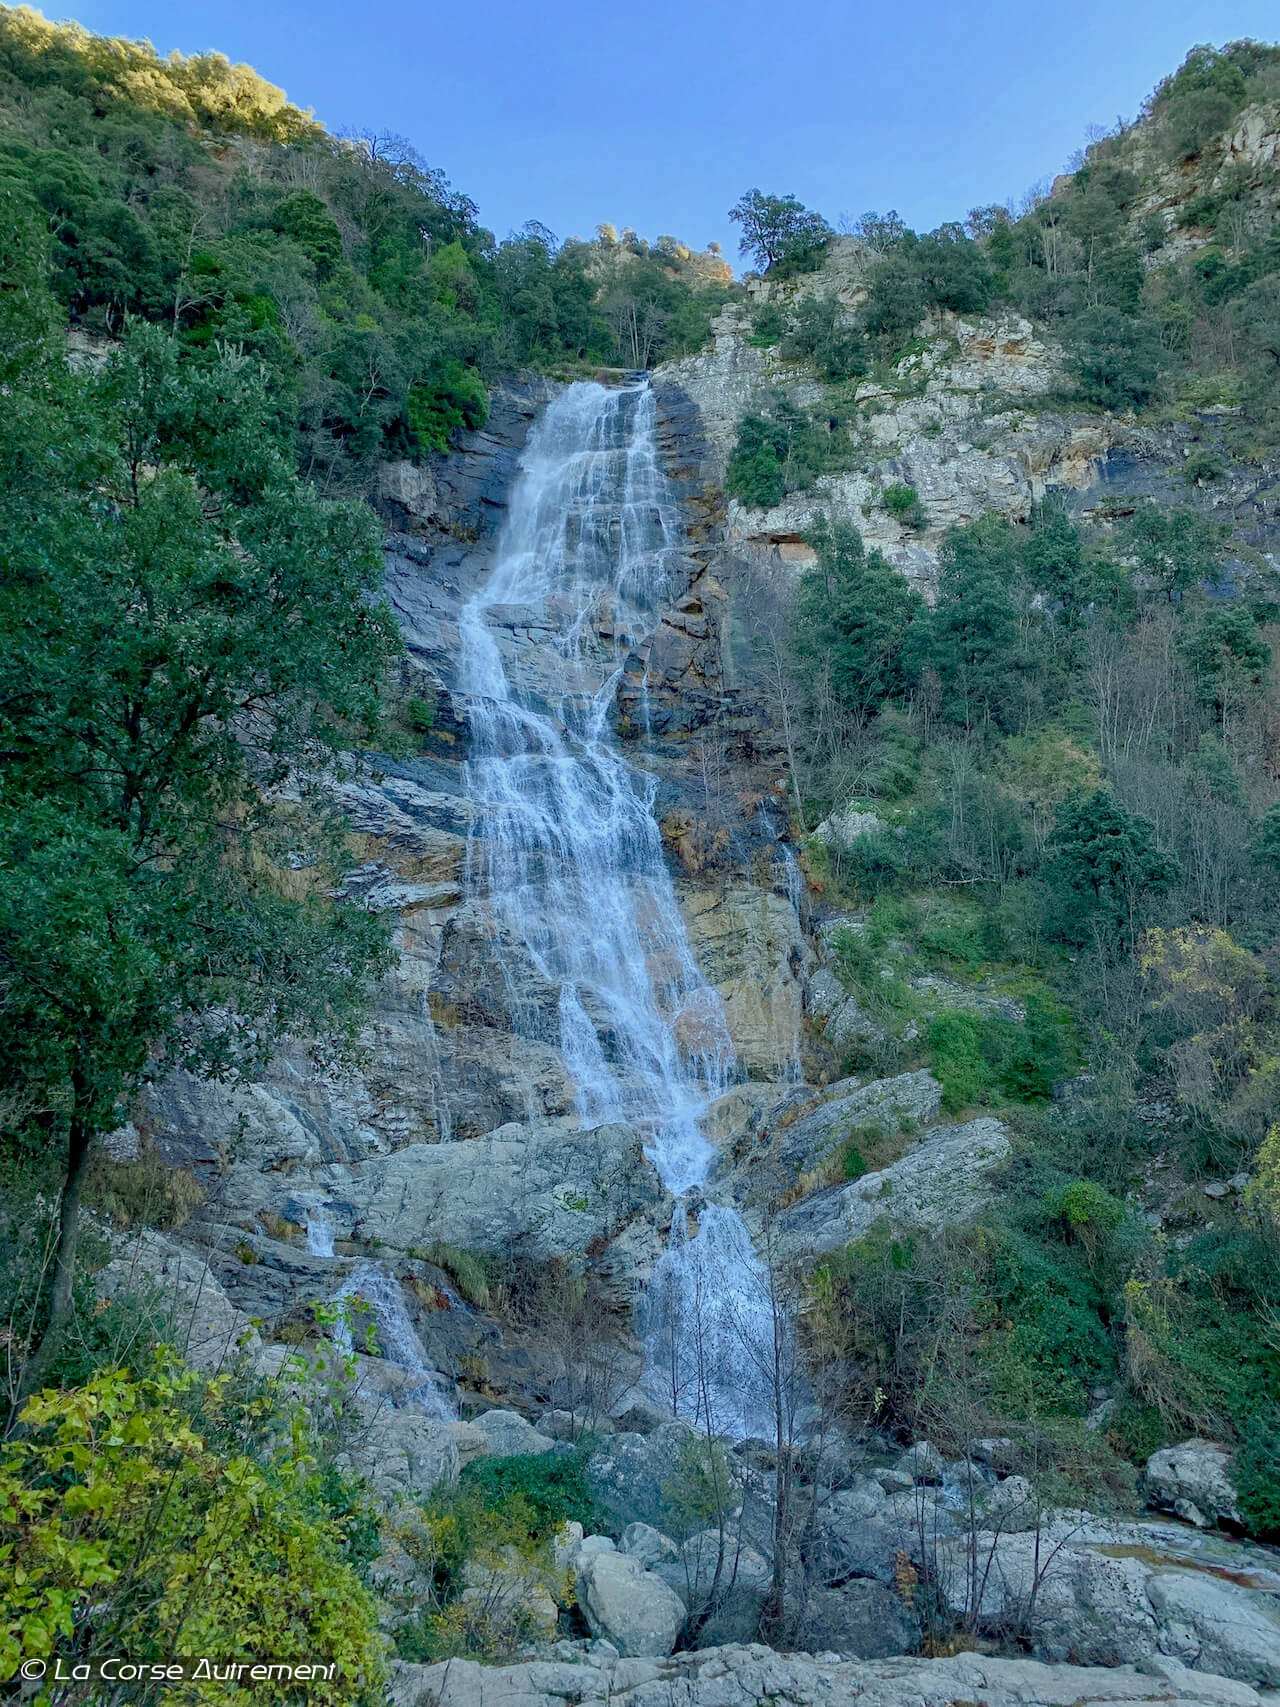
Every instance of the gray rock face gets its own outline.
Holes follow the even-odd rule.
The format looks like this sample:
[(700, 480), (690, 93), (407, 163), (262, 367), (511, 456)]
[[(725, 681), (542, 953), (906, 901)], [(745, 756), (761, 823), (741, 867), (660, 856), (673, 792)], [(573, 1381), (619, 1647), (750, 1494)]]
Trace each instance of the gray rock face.
[(1160, 1450), (1148, 1460), (1143, 1477), (1144, 1489), (1151, 1504), (1172, 1511), (1200, 1528), (1221, 1522), (1240, 1523), (1237, 1494), (1231, 1479), (1231, 1455), (1223, 1446), (1200, 1439), (1192, 1439), (1175, 1446)]
[(575, 1581), (578, 1603), (592, 1634), (611, 1642), (619, 1654), (628, 1657), (661, 1656), (670, 1654), (685, 1618), (685, 1606), (664, 1581), (645, 1569), (637, 1558), (617, 1552), (599, 1552), (575, 1558)]
[(963, 1703), (994, 1707), (1191, 1707), (1263, 1707), (1262, 1698), (1249, 1686), (1189, 1670), (1173, 1659), (1156, 1659), (1148, 1668), (1054, 1665), (968, 1653), (937, 1660), (901, 1656), (866, 1662), (842, 1661), (832, 1655), (783, 1654), (757, 1645), (712, 1648), (667, 1658), (634, 1660), (585, 1655), (581, 1664), (553, 1660), (493, 1668), (464, 1660), (397, 1668), (390, 1697), (393, 1707), (616, 1707), (851, 1707), (957, 1707)]
[(556, 1443), (551, 1437), (540, 1433), (518, 1413), (509, 1410), (494, 1409), (485, 1412), (474, 1418), (471, 1425), (485, 1436), (488, 1456), (539, 1455), (553, 1450)]
[(803, 1005), (803, 979), (814, 958), (790, 899), (760, 888), (734, 887), (721, 893), (684, 887), (682, 901), (693, 950), (703, 974), (721, 995), (726, 1022), (740, 1063), (754, 1078), (777, 1079), (785, 1077), (798, 1052)]
[(857, 801), (848, 804), (819, 823), (813, 833), (818, 840), (841, 852), (847, 852), (860, 840), (876, 834), (885, 827), (883, 822), (873, 809)]
[(802, 1619), (800, 1635), (805, 1647), (816, 1652), (834, 1652), (846, 1658), (871, 1659), (907, 1652), (919, 1643), (920, 1627), (894, 1589), (876, 1581), (857, 1579), (836, 1588), (820, 1589), (811, 1594)]
[(398, 1410), (384, 1406), (366, 1423), (343, 1455), (342, 1462), (349, 1469), (368, 1478), (376, 1494), (388, 1504), (404, 1496), (420, 1496), (428, 1493), (439, 1483), (457, 1480), (459, 1455), (450, 1424), (426, 1417), (415, 1410)]
[(829, 1087), (811, 1108), (773, 1133), (769, 1160), (780, 1175), (794, 1177), (809, 1171), (848, 1137), (852, 1127), (878, 1125), (891, 1132), (905, 1121), (920, 1125), (936, 1118), (941, 1105), (941, 1087), (927, 1070), (919, 1070), (863, 1084), (857, 1079), (842, 1080)]
[(939, 1127), (925, 1133), (917, 1145), (892, 1166), (801, 1200), (780, 1217), (780, 1236), (787, 1250), (815, 1256), (859, 1238), (880, 1218), (931, 1231), (970, 1220), (985, 1200), (984, 1176), (1007, 1156), (1010, 1145), (1003, 1125), (992, 1117), (983, 1117), (955, 1127)]
[[(574, 1119), (505, 1126), (483, 1137), (463, 1142), (411, 1146), (354, 1166), (314, 1171), (311, 1182), (331, 1201), (353, 1240), (377, 1240), (399, 1252), (443, 1242), (460, 1248), (522, 1252), (535, 1257), (582, 1255), (592, 1241), (611, 1237), (635, 1218), (659, 1213), (667, 1200), (635, 1129), (620, 1125), (601, 1126), (585, 1136)], [(241, 1166), (232, 1168), (226, 1194), (246, 1209), (280, 1213), (295, 1186), (286, 1175)]]
[(990, 1630), (1029, 1637), (1037, 1653), (1049, 1660), (1145, 1664), (1167, 1657), (1196, 1670), (1274, 1689), (1280, 1682), (1280, 1576), (1246, 1550), (1222, 1545), (1221, 1552), (1189, 1550), (1177, 1526), (1105, 1523), (1086, 1514), (1061, 1513), (1044, 1521), (1038, 1534), (977, 1532), (971, 1553), (968, 1537), (940, 1541), (933, 1562), (940, 1587), (954, 1611), (966, 1610), (971, 1556), (978, 1558), (982, 1590), (978, 1621)]
[(190, 1366), (210, 1374), (233, 1365), (241, 1351), (252, 1353), (260, 1347), (260, 1339), (248, 1316), (234, 1306), (204, 1258), (156, 1232), (145, 1230), (118, 1242), (117, 1253), (96, 1276), (98, 1296), (108, 1298), (126, 1294), (144, 1297), (154, 1309), (171, 1341)]
[(621, 1552), (637, 1559), (645, 1569), (649, 1569), (678, 1560), (680, 1556), (680, 1549), (672, 1539), (646, 1523), (636, 1522), (627, 1525), (623, 1530), (618, 1545)]
[(636, 1523), (649, 1524), (664, 1532), (671, 1517), (670, 1504), (661, 1490), (678, 1468), (681, 1451), (691, 1434), (687, 1424), (669, 1421), (647, 1434), (620, 1432), (606, 1440), (588, 1462), (585, 1478), (602, 1509), (614, 1519), (619, 1528)]

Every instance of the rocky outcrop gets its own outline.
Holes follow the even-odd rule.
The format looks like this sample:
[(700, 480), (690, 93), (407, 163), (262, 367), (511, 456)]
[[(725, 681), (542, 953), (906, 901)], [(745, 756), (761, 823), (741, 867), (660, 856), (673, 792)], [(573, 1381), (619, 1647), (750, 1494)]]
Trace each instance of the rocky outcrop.
[(1175, 1526), (1109, 1523), (1083, 1512), (1048, 1515), (1036, 1529), (1007, 1534), (980, 1530), (973, 1536), (940, 1541), (932, 1565), (948, 1604), (990, 1631), (1024, 1637), (1047, 1660), (1148, 1665), (1169, 1657), (1198, 1671), (1226, 1676), (1259, 1688), (1280, 1686), (1280, 1579), (1265, 1555), (1237, 1549), (1191, 1549)]
[[(462, 1248), (552, 1257), (582, 1256), (593, 1242), (609, 1239), (639, 1216), (662, 1220), (666, 1198), (636, 1129), (616, 1123), (595, 1128), (587, 1139), (576, 1119), (511, 1124), (466, 1142), (414, 1145), (366, 1162), (311, 1171), (308, 1185), (324, 1197), (328, 1213), (342, 1237), (406, 1252), (440, 1242)], [(235, 1163), (229, 1173), (226, 1196), (248, 1215), (282, 1214), (299, 1189), (290, 1176)]]
[(1148, 1459), (1143, 1478), (1144, 1487), (1151, 1505), (1169, 1510), (1198, 1527), (1219, 1523), (1239, 1524), (1238, 1496), (1231, 1478), (1232, 1455), (1225, 1447), (1209, 1441), (1193, 1439), (1161, 1450)]
[(831, 1655), (782, 1654), (757, 1646), (714, 1648), (664, 1659), (625, 1659), (586, 1654), (580, 1663), (546, 1661), (491, 1668), (458, 1659), (431, 1666), (399, 1666), (390, 1692), (393, 1707), (604, 1707), (850, 1707), (954, 1707), (981, 1702), (983, 1707), (1200, 1707), (1263, 1707), (1263, 1699), (1252, 1687), (1188, 1669), (1172, 1658), (1154, 1660), (1148, 1668), (1051, 1666), (1024, 1659), (1003, 1659), (972, 1653), (934, 1660), (903, 1656), (863, 1662), (843, 1662)]
[(722, 891), (685, 887), (682, 897), (692, 947), (701, 969), (722, 1000), (725, 1020), (740, 1064), (752, 1076), (771, 1081), (785, 1078), (798, 1058), (803, 1007), (803, 984), (814, 957), (791, 901), (760, 887), (735, 886)]
[(241, 1354), (252, 1355), (261, 1347), (258, 1331), (247, 1314), (234, 1306), (205, 1259), (158, 1232), (144, 1230), (117, 1242), (116, 1252), (95, 1277), (96, 1294), (103, 1300), (126, 1294), (143, 1300), (155, 1318), (160, 1336), (169, 1339), (188, 1364), (209, 1374), (231, 1367)]
[(1009, 1139), (1000, 1120), (984, 1116), (958, 1126), (933, 1128), (922, 1136), (917, 1146), (892, 1165), (801, 1200), (780, 1215), (778, 1227), (780, 1241), (787, 1251), (810, 1258), (858, 1239), (879, 1219), (886, 1218), (899, 1225), (932, 1232), (971, 1220), (986, 1200), (985, 1176), (1009, 1154)]

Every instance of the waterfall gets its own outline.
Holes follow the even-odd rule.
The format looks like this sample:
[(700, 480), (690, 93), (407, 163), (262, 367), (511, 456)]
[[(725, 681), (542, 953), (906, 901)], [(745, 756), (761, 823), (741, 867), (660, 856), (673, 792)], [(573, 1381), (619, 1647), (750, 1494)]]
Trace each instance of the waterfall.
[[(398, 1408), (413, 1408), (441, 1421), (452, 1420), (455, 1413), (440, 1388), (411, 1322), (400, 1283), (384, 1267), (366, 1263), (352, 1273), (333, 1296), (332, 1302), (340, 1305), (349, 1300), (362, 1299), (373, 1319), (376, 1345), (385, 1360), (402, 1368), (410, 1378), (394, 1401)], [(355, 1343), (351, 1321), (341, 1317), (332, 1329), (334, 1341), (349, 1355)]]
[(335, 1232), (332, 1222), (324, 1209), (318, 1204), (313, 1207), (309, 1207), (306, 1225), (306, 1249), (310, 1254), (332, 1258), (335, 1254)]
[(719, 1432), (746, 1434), (770, 1427), (774, 1324), (761, 1316), (768, 1283), (736, 1211), (701, 1201), (715, 1154), (698, 1127), (708, 1102), (730, 1083), (736, 1065), (720, 1002), (695, 963), (652, 812), (654, 781), (622, 759), (611, 724), (622, 661), (682, 585), (680, 517), (656, 457), (653, 396), (646, 383), (617, 390), (577, 383), (552, 402), (530, 434), (491, 576), (461, 612), (459, 685), (468, 702), (471, 742), (466, 785), (477, 810), (468, 845), (467, 881), (497, 917), (499, 952), (518, 944), (522, 964), (506, 968), (512, 1022), (518, 1032), (556, 1046), (571, 1071), (583, 1129), (616, 1120), (634, 1123), (665, 1186), (678, 1200), (669, 1243), (641, 1308), (653, 1390), (686, 1413), (708, 1415)]

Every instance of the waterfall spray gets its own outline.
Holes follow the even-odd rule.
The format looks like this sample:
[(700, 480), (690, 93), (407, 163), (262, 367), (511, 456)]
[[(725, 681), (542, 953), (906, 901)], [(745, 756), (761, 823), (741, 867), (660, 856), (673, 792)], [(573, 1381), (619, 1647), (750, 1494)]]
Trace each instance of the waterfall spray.
[[(583, 1129), (618, 1119), (642, 1130), (648, 1156), (677, 1202), (670, 1238), (641, 1307), (651, 1391), (724, 1433), (748, 1434), (772, 1427), (768, 1390), (775, 1338), (766, 1278), (736, 1210), (704, 1200), (715, 1152), (698, 1127), (709, 1100), (731, 1083), (736, 1064), (721, 1005), (695, 963), (652, 812), (653, 780), (624, 761), (611, 728), (617, 683), (628, 649), (652, 628), (679, 585), (680, 518), (657, 460), (653, 395), (646, 384), (619, 390), (579, 383), (552, 402), (530, 435), (491, 576), (461, 612), (459, 684), (468, 701), (471, 741), (466, 783), (477, 810), (468, 846), (467, 879), (558, 996), (554, 1007), (526, 1002), (512, 978), (511, 1018), (518, 1031), (558, 1047), (572, 1075)], [(505, 662), (497, 634), (504, 606), (537, 609), (537, 627), (550, 637), (535, 653)]]

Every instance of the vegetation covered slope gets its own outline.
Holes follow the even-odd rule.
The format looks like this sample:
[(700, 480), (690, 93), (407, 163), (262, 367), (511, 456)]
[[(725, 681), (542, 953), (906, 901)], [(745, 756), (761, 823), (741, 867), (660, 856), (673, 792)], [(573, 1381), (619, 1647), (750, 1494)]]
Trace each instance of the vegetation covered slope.
[[(854, 911), (836, 966), (867, 1022), (839, 1070), (931, 1065), (951, 1110), (1003, 1109), (1020, 1138), (994, 1200), (973, 1229), (936, 1240), (867, 1238), (824, 1267), (818, 1278), (823, 1354), (846, 1368), (860, 1403), (915, 1432), (956, 1439), (978, 1427), (1066, 1428), (1080, 1446), (1139, 1463), (1160, 1443), (1206, 1433), (1237, 1446), (1244, 1520), (1256, 1535), (1279, 1534), (1280, 1307), (1280, 1012), (1277, 983), (1280, 936), (1280, 577), (1206, 502), (1130, 500), (1078, 523), (1052, 494), (1021, 523), (988, 514), (942, 537), (935, 603), (926, 605), (848, 523), (819, 521), (790, 619), (792, 725), (806, 822), (852, 803), (880, 828), (811, 843), (811, 878), (828, 903)], [(1248, 43), (1194, 53), (1155, 93), (1139, 125), (1092, 144), (1081, 167), (1018, 217), (996, 208), (919, 239), (893, 218), (866, 217), (861, 234), (879, 250), (858, 309), (792, 291), (768, 296), (756, 329), (830, 384), (899, 358), (932, 308), (975, 314), (1013, 305), (1067, 347), (1064, 389), (1047, 404), (1135, 411), (1139, 420), (1181, 419), (1205, 434), (1183, 471), (1186, 492), (1232, 478), (1226, 463), (1274, 459), (1278, 374), (1271, 323), (1280, 286), (1280, 177), (1259, 139), (1280, 129), (1280, 53)], [(771, 416), (745, 417), (728, 481), (744, 504), (767, 504), (816, 479), (837, 435), (781, 399)], [(855, 1174), (880, 1140), (854, 1132), (844, 1158)], [(956, 987), (951, 1012), (938, 1013), (937, 979)]]
[(0, 174), (35, 198), (52, 233), (53, 287), (75, 326), (115, 334), (132, 315), (165, 325), (186, 352), (228, 343), (265, 365), (278, 410), (298, 435), (300, 467), (327, 488), (360, 486), (376, 456), (415, 456), (444, 446), (452, 429), (483, 422), (491, 379), (523, 365), (640, 364), (698, 346), (729, 272), (722, 264), (665, 237), (652, 248), (629, 231), (562, 245), (536, 221), (501, 244), (479, 225), (475, 206), (399, 137), (335, 138), (249, 69), (214, 54), (160, 59), (148, 45), (89, 35), (21, 7), (0, 9)]

